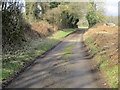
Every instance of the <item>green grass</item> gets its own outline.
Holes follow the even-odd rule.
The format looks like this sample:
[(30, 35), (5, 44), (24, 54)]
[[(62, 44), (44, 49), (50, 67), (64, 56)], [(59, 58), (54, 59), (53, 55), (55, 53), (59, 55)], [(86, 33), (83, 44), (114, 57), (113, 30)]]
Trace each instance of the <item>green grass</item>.
[(85, 43), (86, 43), (88, 48), (90, 49), (90, 52), (93, 56), (95, 53), (95, 57), (94, 55), (93, 60), (97, 63), (95, 64), (99, 65), (99, 67), (103, 74), (106, 79), (107, 82), (111, 88), (118, 88), (118, 66), (117, 65), (109, 66), (110, 60), (110, 59), (106, 53), (106, 51), (102, 51), (102, 50), (99, 46), (99, 49), (94, 43), (95, 40), (91, 37), (93, 36), (87, 36), (87, 38), (85, 38)]
[(3, 55), (3, 60), (2, 64), (3, 62), (2, 73), (2, 80), (4, 80), (11, 76), (12, 75), (16, 72), (22, 67), (26, 64), (25, 63), (29, 62), (29, 61), (34, 59), (38, 56), (45, 52), (49, 49), (55, 45), (63, 38), (67, 35), (74, 31), (78, 30), (76, 29), (64, 29), (66, 30), (62, 30), (58, 31), (47, 37), (46, 38), (33, 40), (27, 44), (26, 42), (26, 46), (23, 48), (26, 50), (19, 50), (14, 53), (16, 54), (11, 54), (13, 55), (9, 54)]
[(83, 29), (88, 29), (90, 27), (86, 26), (78, 26), (78, 28)]
[(104, 72), (106, 76), (105, 77), (107, 80), (109, 85), (113, 88), (118, 88), (118, 66), (117, 65), (113, 66), (108, 66), (109, 60), (109, 59), (104, 58), (104, 62), (100, 65), (101, 70), (104, 71), (103, 74)]
[(73, 45), (70, 45), (66, 46), (66, 47), (63, 52), (63, 54), (61, 58), (63, 60), (68, 61), (72, 50), (73, 49)]

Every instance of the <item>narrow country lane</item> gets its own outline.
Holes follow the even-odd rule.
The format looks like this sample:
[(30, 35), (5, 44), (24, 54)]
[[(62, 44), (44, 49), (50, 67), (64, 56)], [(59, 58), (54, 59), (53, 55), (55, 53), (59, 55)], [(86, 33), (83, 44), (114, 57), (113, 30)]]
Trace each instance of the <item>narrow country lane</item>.
[(15, 80), (14, 79), (10, 85), (8, 85), (8, 88), (103, 88), (102, 82), (97, 71), (92, 70), (92, 60), (87, 53), (86, 49), (83, 43), (83, 39), (82, 36), (85, 30), (80, 30), (75, 33), (70, 35), (61, 43), (52, 50), (44, 57), (36, 60), (31, 67), (29, 67), (21, 74)]

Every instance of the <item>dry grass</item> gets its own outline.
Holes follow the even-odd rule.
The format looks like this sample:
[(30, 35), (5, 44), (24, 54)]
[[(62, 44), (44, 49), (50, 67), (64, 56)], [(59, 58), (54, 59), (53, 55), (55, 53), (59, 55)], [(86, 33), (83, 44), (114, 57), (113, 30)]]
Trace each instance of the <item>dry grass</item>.
[(91, 53), (96, 56), (93, 57), (95, 58), (93, 58), (96, 63), (100, 65), (100, 67), (99, 65), (101, 71), (103, 72), (106, 79), (110, 87), (114, 88), (118, 87), (118, 63), (119, 65), (118, 60), (119, 62), (118, 57), (118, 27), (116, 26), (108, 26), (101, 24), (97, 24), (99, 25), (96, 25), (88, 30), (84, 35), (84, 39), (89, 48)]
[(57, 31), (57, 27), (55, 26), (50, 25), (48, 22), (44, 21), (42, 21), (32, 24), (32, 29), (38, 32), (41, 37), (46, 36), (53, 32)]
[(88, 38), (90, 34), (94, 40), (94, 44), (98, 47), (104, 50), (106, 50), (107, 55), (111, 58), (111, 64), (118, 64), (118, 57), (117, 59), (118, 55), (118, 27), (116, 26), (112, 26), (114, 27), (108, 26), (99, 25), (94, 27), (90, 29), (89, 30), (87, 33), (85, 33), (86, 38), (87, 36)]

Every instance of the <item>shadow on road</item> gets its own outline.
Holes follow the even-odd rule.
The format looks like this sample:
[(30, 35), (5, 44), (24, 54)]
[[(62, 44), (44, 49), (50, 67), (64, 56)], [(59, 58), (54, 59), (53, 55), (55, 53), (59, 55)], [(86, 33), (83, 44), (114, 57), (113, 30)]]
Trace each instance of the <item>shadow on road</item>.
[[(73, 42), (68, 40), (68, 41), (65, 40), (57, 46), (51, 51), (50, 51), (41, 58), (39, 58), (30, 66), (22, 73), (15, 79), (10, 83), (12, 84), (8, 85), (8, 89), (10, 87), (25, 87), (23, 88), (31, 87), (33, 86), (38, 88), (39, 87), (47, 88), (50, 87), (61, 87), (62, 89), (62, 86), (58, 86), (65, 82), (67, 83), (66, 85), (72, 84), (74, 82), (70, 82), (74, 79), (88, 77), (93, 74), (93, 77), (98, 71), (91, 68), (87, 69), (86, 69), (80, 73), (79, 73), (72, 71), (73, 72), (71, 73), (76, 73), (78, 74), (71, 74), (70, 75), (71, 71), (67, 70), (60, 70), (63, 69), (65, 67), (70, 65), (69, 61), (70, 62), (74, 62), (70, 64), (72, 65), (72, 64), (74, 65), (78, 63), (75, 61), (80, 61), (84, 62), (86, 61), (90, 61), (92, 58), (89, 54), (85, 44), (83, 40), (79, 42), (77, 41), (73, 41)], [(77, 58), (73, 60), (71, 59), (67, 62), (63, 60), (59, 60), (60, 56), (62, 55), (61, 50), (64, 50), (64, 47), (68, 45), (69, 44), (78, 44), (76, 43), (80, 43), (78, 50), (80, 49), (79, 53), (74, 53), (70, 54), (75, 57), (76, 56)], [(95, 79), (85, 80), (85, 82), (77, 82), (76, 80), (76, 86), (74, 84), (74, 87), (82, 87), (88, 86), (92, 83), (98, 82), (99, 78), (93, 78)], [(72, 39), (79, 35), (79, 34), (83, 34), (88, 30), (86, 29), (82, 29), (80, 30), (79, 30), (73, 35), (68, 36), (67, 39)], [(82, 65), (80, 69), (86, 67)], [(84, 53), (84, 54), (80, 56), (80, 53)], [(81, 57), (79, 59), (79, 56)], [(80, 37), (76, 37), (78, 38)], [(57, 65), (56, 63), (57, 61)], [(57, 72), (61, 72), (59, 73)], [(62, 75), (61, 73), (62, 72)], [(42, 86), (39, 86), (40, 85)]]

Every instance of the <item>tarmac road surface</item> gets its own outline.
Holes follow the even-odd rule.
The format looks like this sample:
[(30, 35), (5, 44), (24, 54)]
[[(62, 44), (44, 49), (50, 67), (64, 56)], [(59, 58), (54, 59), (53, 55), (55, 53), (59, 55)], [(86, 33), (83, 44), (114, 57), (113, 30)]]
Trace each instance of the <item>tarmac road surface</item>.
[[(82, 37), (85, 31), (86, 30), (78, 30), (77, 32), (72, 34), (65, 38), (65, 40), (58, 45), (48, 53), (45, 57), (37, 59), (33, 64), (33, 65), (29, 67), (15, 79), (13, 80), (11, 84), (8, 85), (8, 88), (103, 88), (102, 82), (99, 75), (99, 72), (93, 70), (92, 65), (92, 60), (89, 56), (83, 43), (83, 37)], [(67, 47), (69, 47), (70, 45), (72, 49), (71, 50), (68, 54), (68, 57), (66, 58), (63, 57), (65, 53), (64, 53)]]

